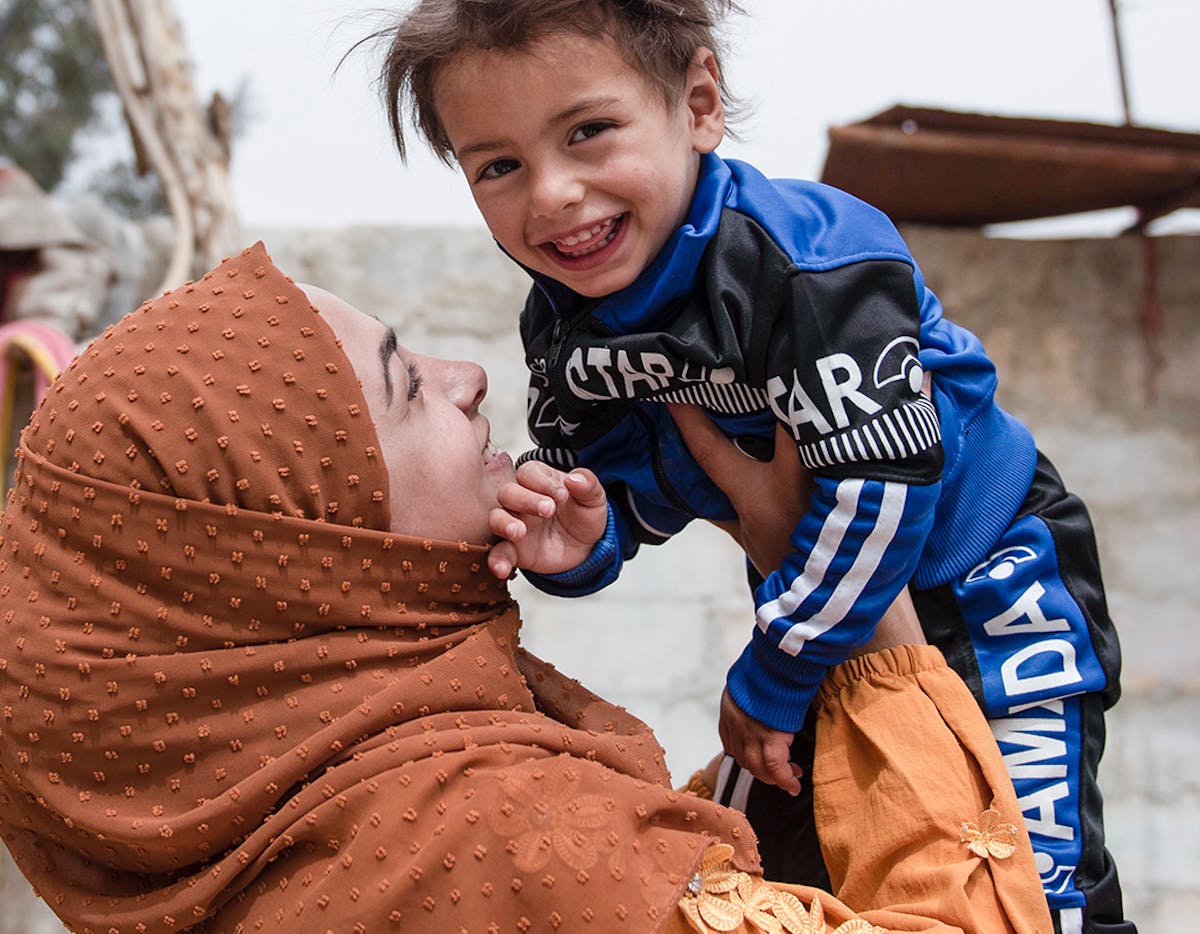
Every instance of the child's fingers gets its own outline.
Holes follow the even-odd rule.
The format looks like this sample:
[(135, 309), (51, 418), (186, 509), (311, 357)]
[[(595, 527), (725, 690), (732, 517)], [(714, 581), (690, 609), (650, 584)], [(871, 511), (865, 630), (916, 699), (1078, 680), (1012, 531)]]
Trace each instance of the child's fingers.
[(789, 748), (785, 745), (779, 745), (769, 744), (764, 748), (762, 756), (763, 768), (770, 782), (789, 794), (794, 796), (800, 793), (800, 784), (789, 758)]
[(751, 742), (744, 745), (741, 757), (735, 756), (741, 765), (757, 779), (764, 783), (774, 785), (793, 796), (800, 793), (800, 783), (797, 776), (797, 768), (789, 761), (786, 747), (781, 750), (770, 746)]
[(594, 473), (586, 469), (577, 469), (566, 475), (563, 481), (572, 497), (581, 505), (587, 507), (592, 507), (604, 505), (606, 501), (606, 494), (602, 485)]
[(527, 532), (528, 528), (525, 522), (505, 509), (501, 508), (494, 508), (489, 514), (489, 528), (492, 534), (506, 541), (515, 543), (521, 540)]
[(517, 484), (530, 490), (550, 497), (558, 502), (564, 501), (568, 494), (563, 482), (565, 475), (562, 471), (539, 461), (527, 461), (516, 470), (516, 480)]
[(517, 557), (516, 547), (510, 542), (503, 540), (493, 546), (488, 556), (488, 566), (491, 573), (499, 579), (504, 580), (510, 577), (516, 565)]
[(548, 518), (554, 514), (557, 504), (554, 497), (546, 493), (530, 489), (518, 483), (505, 483), (498, 492), (497, 499), (500, 506), (516, 515), (537, 516), (541, 518)]
[(732, 755), (743, 768), (760, 781), (777, 786), (791, 795), (797, 795), (801, 789), (798, 777), (801, 772), (790, 760), (790, 751), (793, 735), (766, 727), (744, 713), (733, 700), (727, 688), (722, 692), (718, 730), (724, 750)]

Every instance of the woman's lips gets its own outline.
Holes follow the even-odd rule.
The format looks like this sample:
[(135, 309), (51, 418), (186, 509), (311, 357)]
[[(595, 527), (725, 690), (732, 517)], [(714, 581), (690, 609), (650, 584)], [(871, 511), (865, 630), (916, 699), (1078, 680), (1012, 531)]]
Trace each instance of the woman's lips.
[(490, 438), (484, 447), (481, 455), (485, 468), (511, 466), (511, 457), (506, 451), (497, 448)]

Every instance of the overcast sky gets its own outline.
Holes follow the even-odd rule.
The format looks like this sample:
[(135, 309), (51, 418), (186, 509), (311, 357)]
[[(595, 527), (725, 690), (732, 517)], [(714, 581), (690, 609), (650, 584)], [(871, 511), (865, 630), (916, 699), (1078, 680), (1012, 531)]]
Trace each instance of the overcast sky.
[[(863, 118), (898, 103), (1016, 115), (1117, 122), (1123, 117), (1107, 0), (744, 0), (745, 14), (727, 24), (731, 53), (723, 64), (735, 92), (753, 104), (753, 111), (742, 127), (743, 142), (722, 143), (721, 154), (751, 160), (769, 174), (818, 178), (824, 157), (827, 127)], [(414, 145), (406, 167), (393, 152), (373, 83), (379, 53), (360, 50), (335, 74), (337, 61), (356, 41), (387, 20), (388, 3), (341, 0), (177, 0), (201, 93), (231, 90), (248, 79), (254, 120), (236, 144), (232, 176), (242, 222), (249, 225), (337, 226), (356, 223), (480, 225), (464, 180)], [(1195, 65), (1195, 40), (1200, 34), (1200, 0), (1123, 0), (1121, 18), (1134, 119), (1143, 124), (1200, 132), (1200, 66)], [(1111, 215), (1085, 224), (1092, 233), (1119, 229), (1125, 219)], [(1193, 211), (1173, 228), (1200, 229)]]

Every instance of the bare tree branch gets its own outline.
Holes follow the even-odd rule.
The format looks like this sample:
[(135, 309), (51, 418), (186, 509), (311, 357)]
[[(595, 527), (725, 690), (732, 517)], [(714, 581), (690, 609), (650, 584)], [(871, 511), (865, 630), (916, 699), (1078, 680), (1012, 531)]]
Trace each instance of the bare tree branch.
[(169, 0), (91, 0), (103, 43), (137, 150), (160, 178), (175, 227), (175, 245), (162, 287), (171, 287), (236, 250), (240, 237), (230, 182), (228, 141), (214, 133), (208, 116), (200, 105), (192, 80), (193, 66), (183, 39), (181, 27)]

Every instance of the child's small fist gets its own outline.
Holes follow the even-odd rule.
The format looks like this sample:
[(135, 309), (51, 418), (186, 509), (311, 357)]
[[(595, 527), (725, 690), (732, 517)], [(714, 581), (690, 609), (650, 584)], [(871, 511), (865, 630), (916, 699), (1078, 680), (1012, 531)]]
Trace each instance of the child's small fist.
[(790, 759), (790, 749), (795, 735), (773, 729), (757, 721), (741, 710), (726, 689), (722, 694), (718, 728), (723, 747), (741, 766), (761, 782), (777, 786), (794, 797), (800, 793), (803, 770)]
[(500, 539), (489, 554), (489, 569), (499, 578), (508, 578), (516, 567), (547, 574), (569, 570), (584, 561), (604, 532), (607, 522), (607, 503), (605, 491), (591, 470), (580, 469), (565, 473), (541, 462), (529, 461), (518, 468), (515, 480), (503, 486), (498, 495), (499, 506), (492, 510), (489, 519), (491, 531)]

